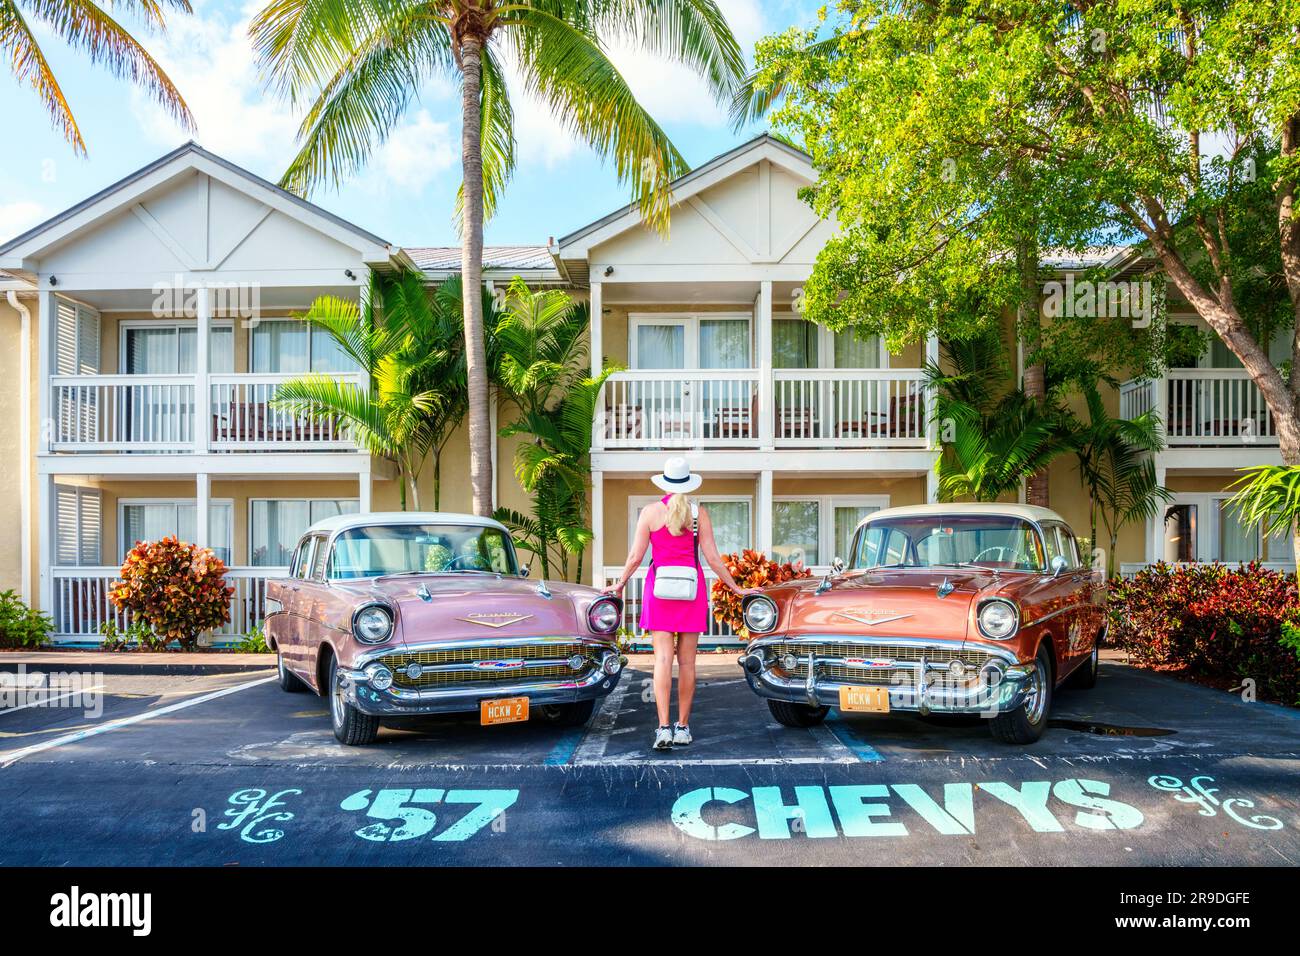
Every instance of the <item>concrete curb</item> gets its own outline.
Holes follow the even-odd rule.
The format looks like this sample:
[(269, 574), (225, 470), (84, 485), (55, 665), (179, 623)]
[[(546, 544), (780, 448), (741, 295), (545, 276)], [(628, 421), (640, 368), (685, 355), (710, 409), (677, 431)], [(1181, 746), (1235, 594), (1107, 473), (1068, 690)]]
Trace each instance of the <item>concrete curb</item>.
[(30, 672), (45, 671), (68, 671), (126, 675), (173, 675), (177, 676), (255, 672), (275, 669), (276, 655), (264, 654), (112, 652), (52, 651), (48, 652), (0, 652), (0, 673), (17, 673), (20, 667)]

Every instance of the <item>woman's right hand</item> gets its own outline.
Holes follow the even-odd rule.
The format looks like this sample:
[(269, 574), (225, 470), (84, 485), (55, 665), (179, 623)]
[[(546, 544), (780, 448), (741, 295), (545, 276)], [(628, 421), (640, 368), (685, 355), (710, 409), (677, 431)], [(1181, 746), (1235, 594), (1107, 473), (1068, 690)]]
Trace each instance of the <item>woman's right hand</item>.
[(620, 597), (625, 587), (625, 582), (620, 581), (603, 589), (600, 593), (604, 595)]

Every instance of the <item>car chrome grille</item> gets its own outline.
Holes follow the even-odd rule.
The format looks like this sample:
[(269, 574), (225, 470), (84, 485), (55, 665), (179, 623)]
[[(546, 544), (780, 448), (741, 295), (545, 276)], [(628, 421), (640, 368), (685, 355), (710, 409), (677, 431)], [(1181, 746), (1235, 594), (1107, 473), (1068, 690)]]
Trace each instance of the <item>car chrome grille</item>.
[[(472, 684), (522, 684), (567, 678), (580, 679), (599, 663), (596, 649), (579, 643), (558, 641), (532, 644), (451, 647), (434, 651), (395, 652), (380, 659), (393, 672), (394, 686), (404, 689), (422, 689)], [(525, 664), (517, 668), (497, 670), (438, 670), (441, 665), (469, 664), (488, 660), (524, 660)], [(415, 662), (427, 669), (414, 679), (405, 673), (405, 667)], [(576, 671), (568, 665), (567, 659), (576, 654), (583, 656), (586, 663)]]

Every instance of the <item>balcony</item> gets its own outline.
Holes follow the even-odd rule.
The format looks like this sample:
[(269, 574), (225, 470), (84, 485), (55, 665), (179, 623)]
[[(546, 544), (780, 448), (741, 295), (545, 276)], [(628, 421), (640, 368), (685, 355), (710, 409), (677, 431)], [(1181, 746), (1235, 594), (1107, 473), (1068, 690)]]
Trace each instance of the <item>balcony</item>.
[(759, 369), (621, 371), (608, 377), (598, 411), (593, 438), (596, 449), (756, 448), (768, 443), (777, 448), (927, 448), (927, 394), (924, 369), (779, 369), (770, 377), (770, 434), (763, 435), (764, 380)]
[(1243, 369), (1210, 368), (1206, 369), (1172, 369), (1160, 380), (1131, 380), (1121, 385), (1119, 414), (1123, 418), (1132, 418), (1154, 410), (1163, 423), (1168, 446), (1238, 446), (1242, 443), (1277, 446), (1278, 440), (1271, 414), (1259, 390)]
[[(52, 426), (49, 450), (62, 453), (143, 452), (241, 452), (352, 451), (358, 447), (337, 422), (312, 422), (272, 407), (278, 386), (298, 376), (290, 374), (209, 374), (209, 393), (206, 408), (197, 407), (195, 375), (111, 375), (58, 375), (50, 377)], [(336, 378), (363, 386), (362, 374), (336, 374)]]

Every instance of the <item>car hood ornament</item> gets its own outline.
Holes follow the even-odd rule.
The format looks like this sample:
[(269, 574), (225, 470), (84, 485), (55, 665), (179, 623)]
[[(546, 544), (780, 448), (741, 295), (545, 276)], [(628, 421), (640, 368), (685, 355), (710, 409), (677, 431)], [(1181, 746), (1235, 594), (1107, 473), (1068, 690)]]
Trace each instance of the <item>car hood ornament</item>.
[(482, 625), (493, 628), (502, 628), (532, 618), (533, 614), (522, 614), (506, 612), (476, 612), (457, 619), (465, 622)]
[(907, 613), (883, 616), (883, 612), (865, 611), (854, 612), (836, 611), (836, 615), (866, 626), (875, 626), (881, 624), (900, 620), (912, 617), (912, 613)]

